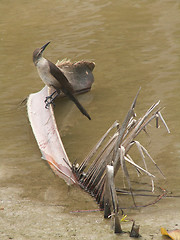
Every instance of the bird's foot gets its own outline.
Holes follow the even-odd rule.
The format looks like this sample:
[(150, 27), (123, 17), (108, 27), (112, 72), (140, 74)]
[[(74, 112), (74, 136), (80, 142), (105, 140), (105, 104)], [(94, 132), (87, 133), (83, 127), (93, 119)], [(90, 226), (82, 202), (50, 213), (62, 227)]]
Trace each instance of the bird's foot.
[(51, 97), (53, 96), (50, 96), (46, 97), (46, 98), (44, 102), (45, 102), (45, 108), (48, 109), (50, 104), (53, 104), (51, 105), (55, 106), (55, 104), (53, 100), (55, 100)]
[(50, 98), (50, 103), (53, 99), (51, 95), (46, 97), (44, 102), (47, 103), (48, 103), (48, 102)]
[(52, 100), (51, 102), (47, 102), (45, 106), (46, 110), (47, 108), (48, 110), (51, 103), (55, 108), (55, 104)]
[[(46, 105), (45, 106), (46, 109), (48, 109), (50, 104), (54, 104), (52, 105), (55, 106), (54, 102), (55, 98), (59, 95), (60, 92), (56, 90), (51, 94), (51, 95), (46, 97), (44, 102), (45, 102)], [(53, 96), (56, 92), (56, 94), (53, 98)]]

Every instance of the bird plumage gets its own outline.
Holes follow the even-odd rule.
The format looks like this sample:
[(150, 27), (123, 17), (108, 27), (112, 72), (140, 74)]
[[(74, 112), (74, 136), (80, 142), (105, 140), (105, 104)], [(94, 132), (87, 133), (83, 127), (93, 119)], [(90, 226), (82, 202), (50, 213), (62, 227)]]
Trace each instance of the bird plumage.
[[(66, 77), (63, 73), (55, 64), (48, 60), (43, 57), (42, 54), (49, 42), (46, 44), (41, 48), (36, 49), (33, 53), (33, 61), (35, 65), (36, 66), (40, 77), (47, 86), (55, 88), (58, 94), (59, 94), (61, 90), (70, 100), (72, 100), (81, 112), (83, 114), (90, 120), (91, 120), (90, 116), (74, 95), (74, 91), (72, 86)], [(54, 97), (53, 100), (55, 99)]]

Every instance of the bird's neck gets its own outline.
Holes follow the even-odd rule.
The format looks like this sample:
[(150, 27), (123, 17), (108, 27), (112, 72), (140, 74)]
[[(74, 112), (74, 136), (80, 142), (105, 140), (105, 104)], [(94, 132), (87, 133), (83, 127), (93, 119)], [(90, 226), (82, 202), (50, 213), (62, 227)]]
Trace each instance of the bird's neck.
[(43, 66), (43, 65), (47, 64), (47, 60), (43, 57), (42, 56), (36, 60), (35, 65), (37, 67)]

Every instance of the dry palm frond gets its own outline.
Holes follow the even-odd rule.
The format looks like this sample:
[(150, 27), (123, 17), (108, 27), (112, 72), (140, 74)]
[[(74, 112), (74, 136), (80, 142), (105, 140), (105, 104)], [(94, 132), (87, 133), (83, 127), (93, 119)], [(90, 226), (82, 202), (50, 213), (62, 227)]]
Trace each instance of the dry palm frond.
[[(139, 175), (142, 171), (149, 176), (151, 180), (152, 186), (152, 191), (154, 191), (154, 183), (153, 179), (155, 176), (149, 172), (145, 158), (147, 156), (153, 163), (159, 171), (164, 177), (164, 175), (160, 169), (157, 164), (150, 155), (146, 149), (139, 141), (135, 140), (142, 130), (146, 130), (147, 125), (155, 118), (157, 129), (159, 126), (159, 119), (162, 121), (169, 134), (170, 133), (169, 129), (160, 111), (162, 108), (158, 108), (160, 101), (152, 105), (142, 117), (138, 119), (135, 119), (136, 115), (134, 110), (139, 93), (140, 88), (129, 110), (121, 127), (119, 125), (117, 121), (115, 121), (98, 142), (78, 168), (74, 168), (73, 170), (79, 182), (80, 186), (90, 193), (91, 195), (95, 197), (101, 208), (104, 208), (104, 213), (106, 217), (112, 211), (109, 209), (113, 208), (114, 213), (115, 217), (115, 228), (120, 230), (116, 231), (121, 231), (117, 218), (118, 206), (117, 198), (115, 195), (115, 188), (114, 179), (119, 169), (121, 168), (124, 176), (126, 179), (128, 184), (129, 190), (132, 196), (135, 207), (136, 205), (135, 200), (133, 194), (129, 172), (127, 166), (127, 162), (134, 166)], [(136, 145), (144, 164), (144, 168), (140, 166), (133, 161), (131, 156), (129, 155), (129, 151), (133, 145)], [(109, 140), (102, 146), (105, 140), (109, 135), (113, 128), (117, 128), (117, 130)]]

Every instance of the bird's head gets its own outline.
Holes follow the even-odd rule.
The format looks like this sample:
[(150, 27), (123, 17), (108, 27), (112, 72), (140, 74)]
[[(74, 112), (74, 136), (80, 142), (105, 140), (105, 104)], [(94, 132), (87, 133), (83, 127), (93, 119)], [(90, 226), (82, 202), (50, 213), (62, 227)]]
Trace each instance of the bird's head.
[(43, 52), (50, 42), (48, 42), (40, 48), (35, 49), (33, 53), (33, 61), (35, 65), (36, 65), (38, 61), (42, 56)]

